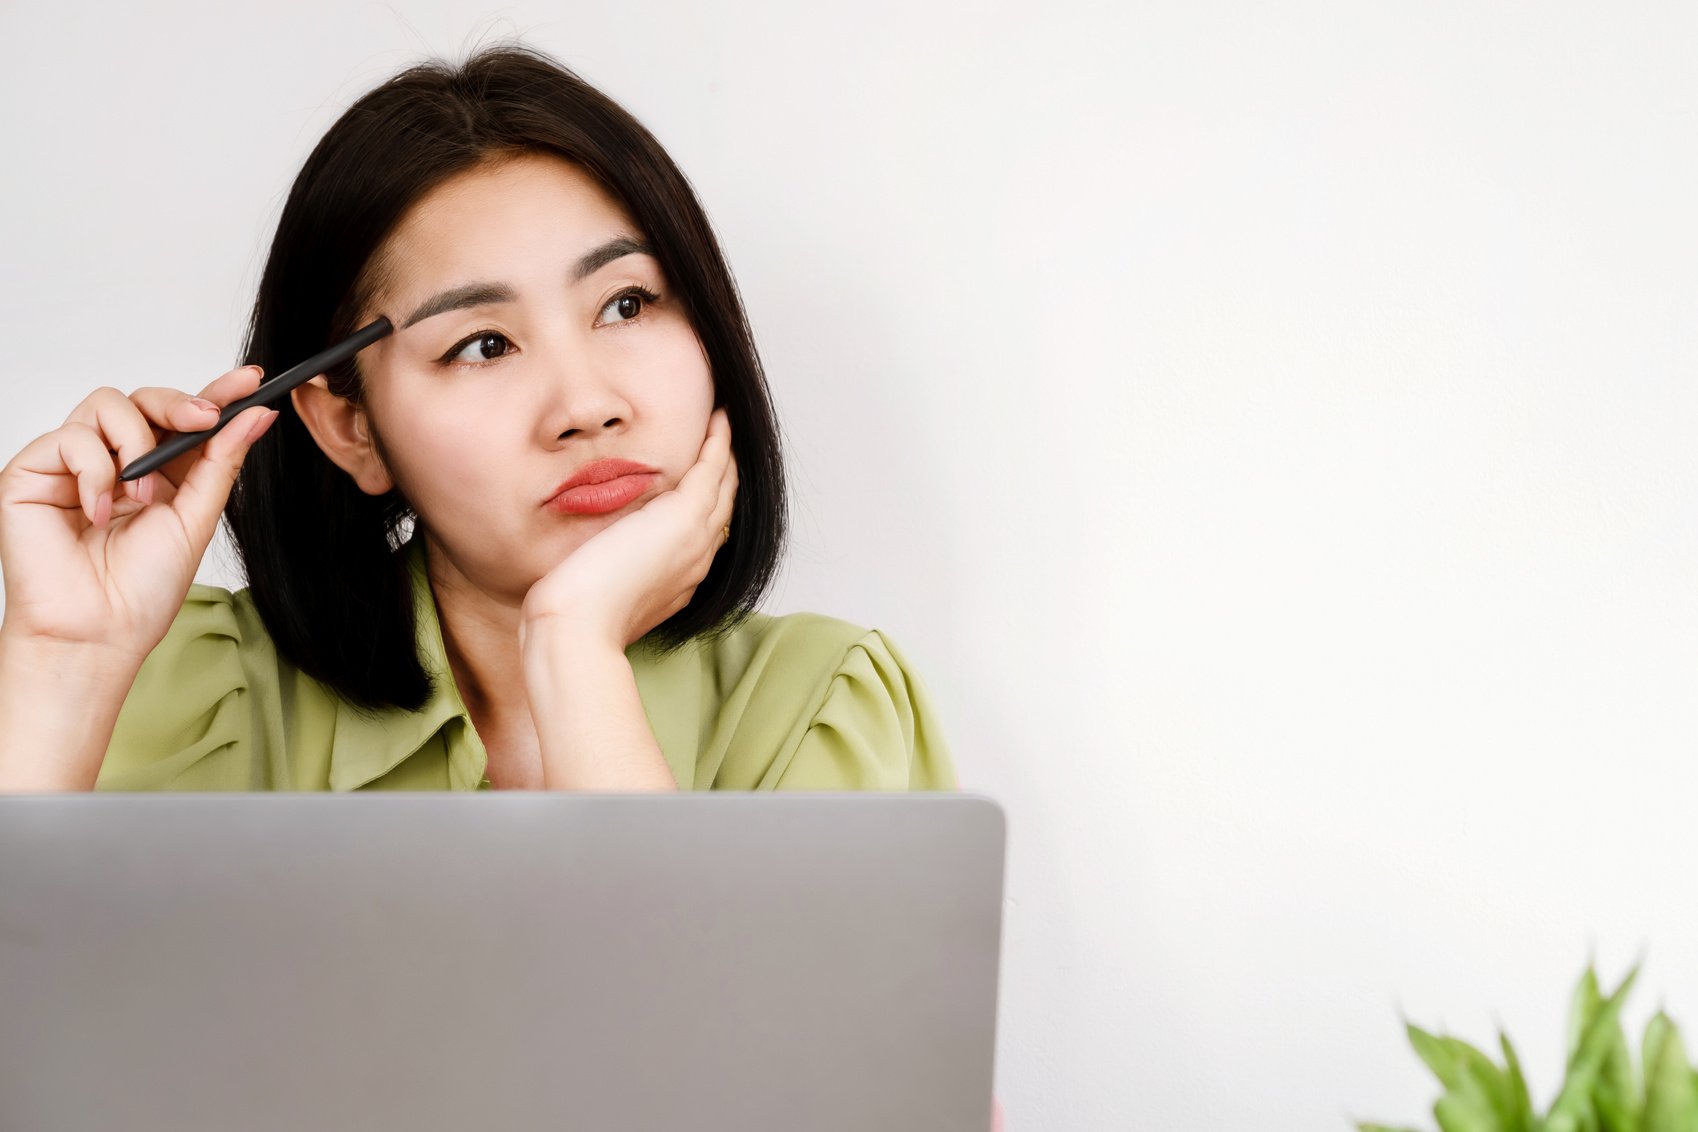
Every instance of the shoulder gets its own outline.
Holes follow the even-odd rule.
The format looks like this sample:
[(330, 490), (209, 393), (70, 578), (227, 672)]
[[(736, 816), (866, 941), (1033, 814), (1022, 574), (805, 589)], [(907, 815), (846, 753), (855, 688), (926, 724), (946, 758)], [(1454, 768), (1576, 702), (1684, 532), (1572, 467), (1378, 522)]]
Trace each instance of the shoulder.
[(218, 586), (193, 584), (167, 632), (142, 665), (122, 707), (97, 783), (97, 789), (125, 790), (174, 789), (247, 789), (267, 784), (253, 781), (248, 758), (254, 748), (256, 712), (276, 703), (279, 680), (278, 655), (246, 589), (233, 592)]
[(887, 789), (940, 788), (953, 784), (953, 772), (923, 684), (911, 663), (886, 632), (820, 613), (800, 612), (777, 616), (755, 613), (721, 636), (700, 639), (671, 662), (693, 687), (676, 683), (655, 698), (669, 698), (674, 691), (697, 702), (707, 763), (697, 760), (697, 779), (706, 774), (717, 788)]
[(696, 714), (723, 722), (734, 717), (744, 724), (775, 728), (818, 705), (828, 683), (851, 651), (869, 636), (869, 630), (842, 620), (813, 613), (796, 613), (780, 616), (752, 612), (734, 626), (695, 639), (668, 654), (641, 644), (627, 651), (652, 714), (695, 707)]
[(146, 663), (156, 669), (168, 668), (179, 669), (174, 675), (180, 676), (185, 660), (192, 656), (202, 655), (233, 674), (237, 663), (246, 669), (258, 658), (275, 666), (277, 652), (246, 588), (234, 591), (211, 585), (193, 584), (166, 634), (150, 654)]
[(743, 684), (765, 712), (774, 717), (790, 713), (813, 715), (829, 697), (835, 683), (876, 674), (880, 682), (909, 680), (914, 674), (906, 658), (885, 632), (819, 613), (801, 612), (775, 616), (757, 613), (722, 638), (703, 642), (702, 656), (722, 685)]
[(781, 659), (787, 669), (835, 666), (853, 649), (864, 645), (870, 639), (882, 639), (878, 632), (838, 618), (814, 612), (799, 612), (776, 616), (756, 612), (722, 637), (704, 639), (703, 650), (718, 666), (730, 668), (749, 663), (768, 663)]

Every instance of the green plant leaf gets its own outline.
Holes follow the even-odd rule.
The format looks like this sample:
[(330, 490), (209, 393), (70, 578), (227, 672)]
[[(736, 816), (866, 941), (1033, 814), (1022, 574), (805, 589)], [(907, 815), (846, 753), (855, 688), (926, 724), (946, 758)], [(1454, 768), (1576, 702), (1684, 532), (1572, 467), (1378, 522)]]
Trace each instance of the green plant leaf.
[(1434, 1115), (1442, 1132), (1503, 1132), (1497, 1115), (1489, 1104), (1453, 1091), (1441, 1097), (1434, 1106)]
[(1481, 1051), (1461, 1039), (1446, 1037), (1440, 1039), (1452, 1052), (1460, 1071), (1460, 1080), (1455, 1092), (1483, 1106), (1491, 1112), (1500, 1128), (1512, 1127), (1514, 1109), (1511, 1086), (1506, 1073)]
[(1461, 1081), (1461, 1067), (1458, 1063), (1455, 1051), (1448, 1043), (1413, 1024), (1406, 1022), (1406, 1031), (1412, 1046), (1419, 1057), (1437, 1077), (1445, 1090), (1457, 1088)]
[(1568, 1030), (1567, 1061), (1570, 1065), (1578, 1055), (1582, 1037), (1603, 1001), (1593, 967), (1589, 965), (1572, 995)]
[[(1531, 1102), (1526, 1097), (1526, 1088), (1517, 1063), (1513, 1075), (1498, 1066), (1483, 1052), (1462, 1039), (1432, 1034), (1406, 1021), (1406, 1030), (1413, 1048), (1438, 1078), (1445, 1090), (1489, 1111), (1504, 1129), (1532, 1128)], [(1527, 1124), (1518, 1123), (1517, 1113), (1523, 1102), (1528, 1109)]]
[(1565, 1132), (1603, 1132), (1603, 1126), (1590, 1099), (1576, 1113), (1548, 1120), (1540, 1126), (1541, 1132), (1556, 1132), (1561, 1129)]
[(1405, 1128), (1400, 1128), (1365, 1122), (1357, 1122), (1355, 1126), (1358, 1132), (1420, 1132), (1420, 1130)]
[[(1637, 1110), (1640, 1104), (1639, 1085), (1626, 1035), (1618, 1015), (1609, 1028), (1611, 1032), (1608, 1051), (1600, 1068), (1599, 1075), (1600, 1085), (1607, 1086), (1620, 1101)], [(1628, 1132), (1637, 1132), (1636, 1128)]]
[(1603, 1065), (1610, 1054), (1619, 1028), (1618, 1021), (1621, 1008), (1637, 977), (1640, 968), (1636, 963), (1616, 991), (1592, 1009), (1585, 1000), (1586, 986), (1595, 982), (1589, 969), (1576, 996), (1576, 1016), (1588, 1018), (1569, 1062), (1566, 1078), (1546, 1118), (1546, 1132), (1585, 1132), (1598, 1126), (1591, 1098)]
[(1625, 1032), (1618, 1013), (1614, 1021), (1608, 1024), (1608, 1050), (1599, 1069), (1597, 1080), (1593, 1088), (1592, 1098), (1600, 1132), (1640, 1132), (1641, 1102), (1638, 1077)]
[(1600, 1080), (1595, 1086), (1592, 1098), (1597, 1118), (1599, 1132), (1641, 1132), (1640, 1120), (1636, 1105), (1622, 1094), (1611, 1082)]
[[(1531, 1103), (1517, 1063), (1513, 1075), (1493, 1062), (1484, 1052), (1459, 1038), (1434, 1035), (1408, 1024), (1412, 1044), (1445, 1086), (1446, 1092), (1440, 1099), (1444, 1111), (1434, 1108), (1444, 1132), (1452, 1132), (1446, 1121), (1464, 1131), (1479, 1126), (1494, 1132), (1520, 1132), (1531, 1129)], [(1524, 1102), (1527, 1111), (1526, 1124), (1518, 1120), (1518, 1110)]]
[(1693, 1077), (1678, 1030), (1665, 1013), (1659, 1011), (1648, 1023), (1643, 1042), (1645, 1089), (1642, 1132), (1691, 1132), (1698, 1127), (1698, 1090), (1694, 1090)]
[(1516, 1052), (1507, 1035), (1500, 1029), (1499, 1042), (1505, 1058), (1504, 1091), (1511, 1118), (1504, 1123), (1507, 1132), (1536, 1132), (1536, 1120), (1529, 1091)]

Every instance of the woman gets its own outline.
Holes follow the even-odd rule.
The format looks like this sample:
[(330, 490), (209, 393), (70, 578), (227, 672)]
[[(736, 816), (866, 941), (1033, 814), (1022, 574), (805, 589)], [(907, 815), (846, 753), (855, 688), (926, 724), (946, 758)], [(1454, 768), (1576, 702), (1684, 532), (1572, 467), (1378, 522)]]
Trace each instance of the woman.
[[(7, 598), (0, 638), (0, 789), (950, 789), (955, 777), (923, 689), (884, 635), (816, 614), (769, 617), (752, 611), (773, 578), (784, 541), (784, 481), (776, 421), (735, 287), (704, 214), (681, 173), (639, 122), (544, 55), (500, 46), (456, 68), (435, 61), (410, 69), (357, 101), (316, 146), (291, 189), (259, 288), (243, 366), (191, 396), (171, 389), (96, 390), (60, 428), (30, 443), (0, 474), (0, 548)], [(220, 406), (382, 314), (396, 332), (296, 391), (278, 410), (248, 409), (208, 443), (139, 481), (119, 484), (115, 472), (170, 432), (208, 428)], [(250, 587), (235, 593), (190, 583), (221, 514), (227, 515)]]

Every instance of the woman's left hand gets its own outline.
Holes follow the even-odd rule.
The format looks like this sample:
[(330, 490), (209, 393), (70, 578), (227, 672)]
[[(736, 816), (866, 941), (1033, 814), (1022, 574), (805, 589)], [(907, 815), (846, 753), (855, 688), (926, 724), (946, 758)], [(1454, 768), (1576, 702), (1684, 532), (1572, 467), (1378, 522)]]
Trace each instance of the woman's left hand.
[(529, 589), (522, 609), (521, 640), (545, 621), (623, 650), (685, 606), (709, 570), (731, 520), (738, 479), (727, 414), (722, 407), (710, 415), (708, 432), (696, 461), (675, 488), (659, 495), (590, 538)]

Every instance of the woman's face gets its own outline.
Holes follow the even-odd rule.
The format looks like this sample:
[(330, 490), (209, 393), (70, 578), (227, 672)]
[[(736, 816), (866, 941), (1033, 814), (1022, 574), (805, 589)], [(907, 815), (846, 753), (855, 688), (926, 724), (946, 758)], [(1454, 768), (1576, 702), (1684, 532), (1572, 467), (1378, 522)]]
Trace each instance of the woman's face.
[[(576, 166), (551, 155), (531, 154), (465, 172), (435, 189), (410, 210), (380, 252), (384, 284), (374, 296), (371, 317), (384, 313), (398, 330), (361, 354), (366, 411), (389, 477), (413, 505), (431, 536), (432, 550), (484, 591), (520, 602), (530, 586), (590, 537), (678, 483), (700, 453), (714, 404), (713, 376), (701, 344), (643, 236), (616, 202)], [(583, 514), (545, 505), (579, 468), (605, 458), (626, 458), (659, 471), (642, 493), (611, 512)]]

